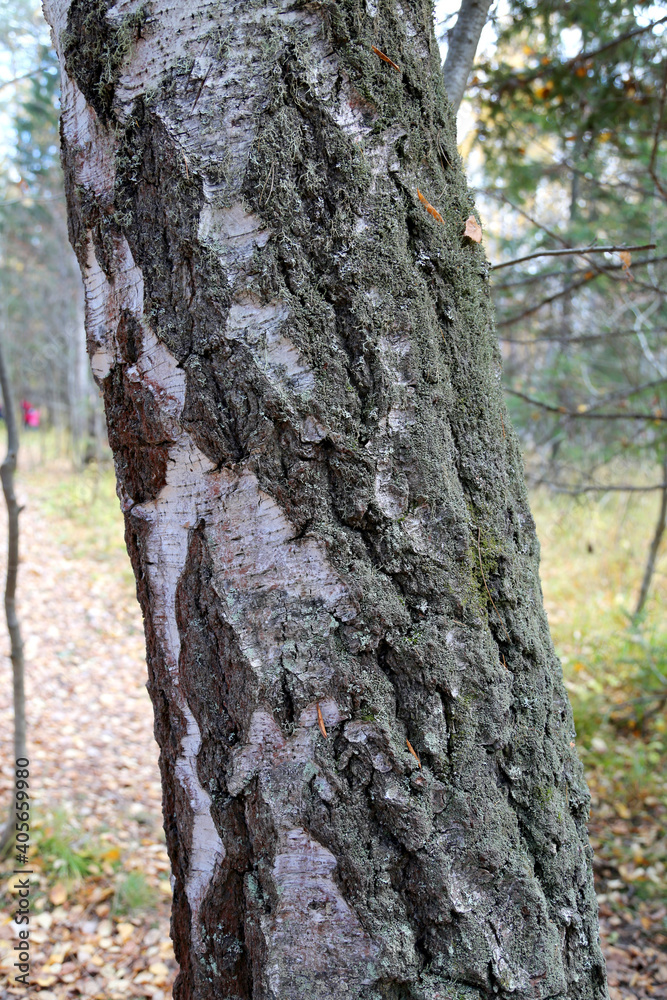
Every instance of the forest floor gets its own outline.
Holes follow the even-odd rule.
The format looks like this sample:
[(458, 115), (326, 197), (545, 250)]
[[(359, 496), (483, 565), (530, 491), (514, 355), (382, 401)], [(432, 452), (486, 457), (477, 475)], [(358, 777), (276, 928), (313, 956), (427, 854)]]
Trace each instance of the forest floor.
[[(145, 688), (143, 632), (110, 473), (73, 475), (66, 463), (52, 463), (23, 473), (19, 487), (23, 502), (20, 612), (25, 643), (32, 794), (31, 988), (27, 992), (13, 984), (15, 929), (11, 921), (18, 902), (12, 857), (0, 870), (0, 1000), (16, 996), (46, 1000), (83, 997), (112, 1000), (134, 997), (168, 1000), (176, 968), (169, 936), (170, 881), (161, 820), (157, 749), (152, 736), (152, 711)], [(650, 498), (626, 509), (618, 502), (583, 506), (536, 497), (534, 504), (542, 545), (545, 600), (576, 715), (579, 745), (593, 795), (591, 825), (602, 932), (612, 1000), (637, 997), (667, 998), (667, 730), (652, 693), (666, 669), (667, 627), (659, 618), (667, 596), (667, 575), (658, 575), (650, 608), (640, 627), (630, 628), (626, 612), (636, 589), (653, 516)], [(8, 803), (13, 778), (9, 665), (3, 655), (0, 672), (0, 803)]]

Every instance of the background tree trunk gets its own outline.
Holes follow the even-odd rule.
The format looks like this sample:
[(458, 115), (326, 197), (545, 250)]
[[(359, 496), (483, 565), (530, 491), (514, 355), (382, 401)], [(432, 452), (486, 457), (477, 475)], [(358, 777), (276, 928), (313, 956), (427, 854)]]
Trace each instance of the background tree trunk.
[[(22, 636), (16, 608), (16, 593), (19, 563), (20, 509), (16, 495), (14, 483), (19, 445), (19, 439), (14, 402), (9, 373), (5, 360), (4, 347), (0, 341), (0, 390), (7, 435), (7, 451), (0, 468), (0, 476), (7, 512), (7, 566), (4, 601), (6, 622), (9, 635), (12, 672), (14, 727), (14, 763), (19, 760), (27, 759), (27, 734), (25, 692), (25, 669)], [(4, 856), (16, 834), (15, 823), (16, 804), (13, 799), (10, 807), (8, 820), (0, 832), (0, 858)]]
[(459, 109), (471, 70), (481, 34), (486, 22), (492, 0), (462, 0), (456, 23), (448, 36), (448, 47), (443, 69), (444, 82), (448, 97), (456, 114)]
[(521, 456), (505, 415), (483, 249), (462, 236), (472, 206), (456, 152), (454, 122), (447, 108), (429, 2), (154, 3), (48, 0), (46, 7), (64, 70), (62, 135), (71, 231), (86, 283), (88, 345), (95, 375), (103, 389), (127, 538), (145, 619), (150, 686), (161, 752), (165, 825), (174, 874), (173, 936), (180, 967), (176, 998), (442, 998), (451, 996), (603, 997), (605, 990), (586, 828), (588, 795), (574, 746), (572, 718), (541, 603), (537, 543), (523, 485)]

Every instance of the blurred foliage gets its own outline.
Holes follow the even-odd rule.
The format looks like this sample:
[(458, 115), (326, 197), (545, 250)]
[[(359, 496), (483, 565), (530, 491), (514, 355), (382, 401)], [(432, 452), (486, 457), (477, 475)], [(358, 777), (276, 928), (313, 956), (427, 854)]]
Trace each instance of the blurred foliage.
[(118, 864), (119, 854), (108, 858), (109, 848), (92, 838), (80, 828), (78, 819), (71, 815), (61, 808), (48, 815), (44, 819), (33, 824), (33, 853), (47, 873), (50, 872), (59, 879), (65, 881), (83, 879), (93, 874), (99, 874), (102, 865), (106, 860)]
[(78, 441), (87, 429), (88, 417), (96, 395), (88, 369), (83, 335), (83, 297), (78, 266), (68, 243), (66, 209), (59, 152), (58, 117), (59, 72), (56, 57), (49, 44), (49, 33), (36, 0), (10, 0), (0, 11), (0, 327), (17, 399), (29, 399), (49, 422), (69, 427)]
[[(543, 552), (541, 575), (552, 635), (560, 658), (575, 718), (578, 751), (582, 759), (592, 796), (590, 830), (596, 857), (597, 886), (603, 913), (621, 915), (624, 928), (638, 918), (644, 934), (660, 933), (660, 911), (645, 910), (663, 902), (667, 891), (667, 720), (664, 710), (667, 668), (667, 623), (663, 611), (667, 597), (667, 575), (658, 573), (640, 624), (629, 627), (633, 600), (641, 575), (647, 529), (656, 515), (657, 495), (607, 495), (604, 500), (558, 496), (543, 489), (530, 497)], [(647, 919), (647, 912), (657, 912), (656, 922)]]
[(111, 911), (114, 915), (121, 914), (126, 915), (133, 914), (155, 908), (157, 904), (158, 892), (154, 885), (150, 884), (143, 872), (133, 870), (119, 877), (116, 881)]
[(661, 175), (660, 150), (665, 141), (665, 89), (667, 85), (667, 3), (590, 0), (508, 0), (507, 13), (497, 20), (497, 47), (476, 69), (469, 92), (477, 120), (476, 139), (482, 154), (482, 196), (492, 200), (488, 212), (491, 249), (497, 260), (513, 259), (528, 252), (573, 247), (657, 244), (657, 248), (624, 258), (616, 254), (542, 258), (496, 272), (492, 279), (512, 417), (527, 449), (531, 479), (575, 487), (615, 483), (609, 465), (620, 456), (633, 456), (642, 463), (633, 483), (661, 482), (660, 468), (667, 445), (667, 352), (664, 335), (667, 328), (667, 178)]

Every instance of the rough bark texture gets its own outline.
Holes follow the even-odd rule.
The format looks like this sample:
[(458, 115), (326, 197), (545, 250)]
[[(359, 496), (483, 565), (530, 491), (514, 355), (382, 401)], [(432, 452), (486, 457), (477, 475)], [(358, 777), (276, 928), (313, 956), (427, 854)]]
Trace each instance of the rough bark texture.
[[(505, 415), (483, 249), (461, 235), (472, 206), (456, 151), (453, 119), (445, 98), (429, 2), (275, 2), (50, 0), (45, 3), (63, 65), (63, 146), (73, 241), (86, 282), (89, 351), (105, 397), (119, 490), (146, 628), (149, 672), (163, 776), (165, 825), (174, 874), (173, 934), (180, 967), (177, 998), (427, 1000), (449, 997), (594, 998), (606, 995), (586, 830), (588, 796), (573, 741), (572, 718), (542, 607), (536, 537), (525, 494), (519, 450)], [(444, 220), (427, 212), (418, 190)]]

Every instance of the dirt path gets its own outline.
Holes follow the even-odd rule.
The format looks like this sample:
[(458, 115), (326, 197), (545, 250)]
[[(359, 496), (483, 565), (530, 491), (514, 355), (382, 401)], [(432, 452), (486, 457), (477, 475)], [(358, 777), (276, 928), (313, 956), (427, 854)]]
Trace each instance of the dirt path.
[[(29, 490), (22, 519), (21, 616), (25, 644), (32, 795), (37, 820), (34, 831), (37, 851), (31, 860), (39, 876), (32, 895), (35, 918), (31, 925), (31, 993), (43, 1000), (80, 996), (112, 1000), (125, 997), (168, 998), (176, 966), (168, 935), (170, 894), (168, 861), (161, 829), (161, 797), (151, 706), (146, 692), (143, 630), (124, 551), (115, 543), (89, 556), (80, 555), (76, 522), (62, 529), (52, 517), (44, 485)], [(3, 657), (0, 678), (0, 802), (8, 802), (12, 775), (11, 711), (7, 696), (11, 689), (8, 659)], [(12, 896), (4, 893), (0, 923), (0, 953), (5, 985), (13, 964)], [(72, 841), (86, 863), (85, 878), (72, 879), (66, 846)], [(25, 996), (25, 990), (0, 985), (0, 996)]]

